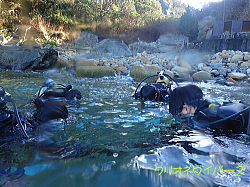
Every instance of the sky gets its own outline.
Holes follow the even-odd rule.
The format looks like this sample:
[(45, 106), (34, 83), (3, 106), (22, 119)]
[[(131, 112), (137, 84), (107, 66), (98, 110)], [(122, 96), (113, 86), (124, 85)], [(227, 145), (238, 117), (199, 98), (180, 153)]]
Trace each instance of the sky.
[(203, 5), (206, 3), (211, 2), (219, 2), (223, 0), (181, 0), (181, 2), (185, 3), (187, 5), (200, 9), (202, 6)]

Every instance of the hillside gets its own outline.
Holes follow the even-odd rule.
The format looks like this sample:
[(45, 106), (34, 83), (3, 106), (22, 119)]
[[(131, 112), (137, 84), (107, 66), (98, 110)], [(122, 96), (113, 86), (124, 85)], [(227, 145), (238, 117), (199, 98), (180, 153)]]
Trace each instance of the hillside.
[[(219, 3), (211, 3), (199, 10), (187, 7), (178, 0), (2, 0), (0, 3), (0, 18), (1, 44), (5, 44), (12, 39), (18, 40), (20, 44), (27, 39), (27, 31), (38, 43), (49, 43), (54, 44), (72, 40), (76, 38), (80, 31), (89, 31), (96, 34), (102, 38), (112, 37), (121, 39), (126, 43), (131, 43), (139, 40), (150, 42), (157, 40), (161, 34), (182, 34), (190, 37), (195, 40), (199, 31), (211, 24), (211, 20), (234, 19), (250, 19), (250, 8), (248, 0), (241, 0), (237, 1), (231, 0), (225, 0)], [(206, 22), (208, 16), (211, 17), (210, 21)], [(202, 22), (201, 26), (198, 26), (200, 22)]]

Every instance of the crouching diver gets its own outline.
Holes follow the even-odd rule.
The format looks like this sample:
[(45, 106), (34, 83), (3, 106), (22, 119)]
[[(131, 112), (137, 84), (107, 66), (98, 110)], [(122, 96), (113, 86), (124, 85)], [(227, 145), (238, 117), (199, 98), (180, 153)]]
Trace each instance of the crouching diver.
[(209, 129), (219, 134), (224, 133), (226, 134), (231, 133), (237, 134), (241, 133), (250, 134), (250, 106), (246, 104), (241, 102), (237, 103), (230, 103), (232, 102), (221, 104), (208, 102), (207, 100), (203, 99), (203, 92), (198, 86), (194, 85), (186, 85), (188, 86), (178, 87), (171, 91), (169, 98), (169, 112), (174, 115), (178, 115), (192, 122), (194, 125), (203, 129)]
[[(133, 96), (135, 99), (139, 99), (142, 101), (149, 101), (164, 102), (168, 102), (169, 100), (169, 96), (171, 89), (171, 82), (169, 81), (174, 81), (178, 86), (178, 83), (169, 75), (163, 72), (165, 71), (163, 70), (154, 75), (147, 77), (141, 81), (137, 87)], [(158, 76), (156, 83), (149, 83), (144, 86), (138, 91), (139, 88), (144, 81), (152, 77), (156, 77), (154, 76)]]

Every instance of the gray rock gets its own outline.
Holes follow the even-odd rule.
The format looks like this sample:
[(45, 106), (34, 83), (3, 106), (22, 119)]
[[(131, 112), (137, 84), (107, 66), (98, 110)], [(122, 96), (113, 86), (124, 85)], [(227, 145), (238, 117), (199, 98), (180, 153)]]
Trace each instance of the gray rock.
[(107, 59), (123, 57), (132, 56), (132, 52), (131, 51), (126, 44), (113, 39), (105, 39), (100, 42), (88, 53), (84, 55), (83, 56), (88, 59), (93, 58), (109, 58)]
[(250, 79), (249, 77), (246, 81), (249, 83), (250, 83)]
[(82, 31), (84, 32), (81, 32), (78, 38), (73, 41), (74, 44), (77, 45), (85, 47), (92, 47), (96, 45), (99, 41), (98, 36), (92, 33), (86, 32)]
[[(144, 79), (148, 77), (149, 76), (155, 75), (157, 72), (161, 71), (161, 68), (157, 66), (153, 65), (149, 65), (145, 64), (147, 65), (137, 65), (133, 66), (130, 72), (130, 75), (135, 81), (140, 82)], [(154, 78), (150, 78), (145, 81), (145, 82), (150, 83), (155, 82), (157, 79), (157, 77), (152, 77)]]
[(216, 77), (220, 76), (220, 72), (217, 70), (212, 70), (211, 73), (214, 77)]
[(221, 76), (226, 77), (227, 77), (228, 71), (226, 70), (221, 70), (219, 71)]
[(211, 74), (205, 71), (201, 71), (194, 73), (192, 76), (193, 80), (197, 82), (207, 81), (208, 80), (212, 79), (212, 78)]
[(214, 68), (222, 68), (223, 66), (223, 64), (221, 63), (211, 63), (210, 66)]
[(217, 78), (216, 83), (221, 85), (225, 85), (225, 79), (220, 79), (222, 78), (218, 79)]
[(233, 72), (233, 70), (237, 70), (239, 68), (233, 65), (229, 65), (228, 68), (232, 70)]
[(177, 75), (175, 75), (175, 80), (178, 82), (188, 81), (189, 82), (193, 82), (193, 78), (189, 75), (191, 74), (187, 74), (181, 73)]
[(129, 47), (133, 54), (133, 56), (136, 56), (138, 52), (139, 53), (143, 53), (144, 51), (148, 53), (149, 54), (156, 53), (160, 52), (159, 51), (156, 44), (155, 43), (139, 42), (135, 42), (137, 43), (130, 44)]
[(44, 48), (44, 49), (37, 48), (33, 49), (27, 48), (20, 46), (10, 45), (12, 46), (0, 46), (0, 68), (4, 69), (15, 70), (23, 70), (30, 69), (34, 71), (47, 69), (52, 67), (55, 66), (58, 58), (58, 52), (53, 49)]
[(224, 82), (225, 85), (230, 86), (234, 86), (236, 85), (232, 82)]
[(180, 73), (185, 74), (190, 74), (191, 71), (187, 68), (178, 66), (174, 66), (171, 70), (173, 72), (177, 72), (178, 74), (182, 74)]

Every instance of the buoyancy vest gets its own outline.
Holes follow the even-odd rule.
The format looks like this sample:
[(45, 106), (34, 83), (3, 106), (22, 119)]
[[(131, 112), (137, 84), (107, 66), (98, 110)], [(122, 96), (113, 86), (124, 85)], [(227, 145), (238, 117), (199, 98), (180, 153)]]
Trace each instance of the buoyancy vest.
[(202, 107), (202, 109), (196, 111), (196, 112), (193, 118), (195, 125), (199, 126), (199, 127), (212, 129), (216, 131), (225, 133), (229, 132), (236, 133), (246, 133), (248, 125), (249, 111), (249, 109), (245, 111), (244, 110), (248, 106), (242, 103), (225, 103), (221, 105), (220, 105), (216, 103), (209, 103), (206, 101), (205, 107)]
[(152, 84), (148, 84), (142, 87), (140, 91), (136, 93), (135, 98), (139, 98), (144, 101), (148, 101), (147, 100), (151, 101), (164, 102), (168, 102), (168, 97), (170, 93), (169, 89), (166, 85), (159, 83), (150, 83)]

